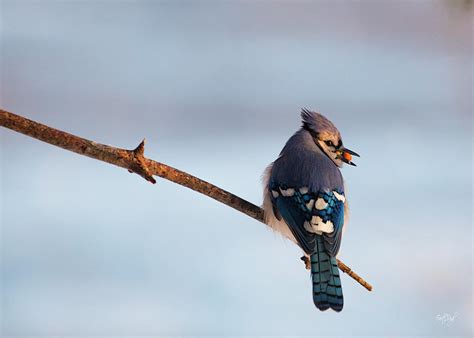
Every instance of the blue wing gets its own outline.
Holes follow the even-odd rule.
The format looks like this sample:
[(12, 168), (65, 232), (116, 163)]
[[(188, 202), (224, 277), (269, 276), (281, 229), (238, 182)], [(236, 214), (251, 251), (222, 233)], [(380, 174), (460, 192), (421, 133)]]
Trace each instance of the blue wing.
[(344, 204), (345, 198), (342, 191), (333, 190), (328, 192), (318, 192), (318, 196), (317, 199), (322, 198), (327, 205), (324, 209), (320, 210), (317, 208), (316, 203), (312, 214), (321, 218), (324, 223), (331, 222), (334, 230), (331, 232), (323, 232), (324, 245), (327, 251), (330, 256), (336, 256), (339, 250), (341, 242), (343, 223), (344, 225)]
[(274, 184), (270, 184), (269, 188), (272, 196), (272, 202), (277, 215), (281, 216), (287, 224), (301, 247), (307, 254), (311, 254), (315, 252), (316, 248), (316, 236), (323, 236), (324, 244), (326, 250), (330, 256), (335, 256), (340, 248), (344, 218), (344, 196), (343, 191), (338, 190), (313, 192), (304, 187), (300, 188), (295, 188)]

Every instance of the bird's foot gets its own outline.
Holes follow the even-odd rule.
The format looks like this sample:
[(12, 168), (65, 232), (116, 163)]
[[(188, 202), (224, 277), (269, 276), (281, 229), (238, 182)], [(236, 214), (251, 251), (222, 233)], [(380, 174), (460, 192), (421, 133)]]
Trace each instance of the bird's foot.
[(311, 262), (309, 258), (310, 257), (304, 256), (303, 255), (300, 259), (305, 263), (305, 268), (308, 270), (312, 269), (311, 268)]

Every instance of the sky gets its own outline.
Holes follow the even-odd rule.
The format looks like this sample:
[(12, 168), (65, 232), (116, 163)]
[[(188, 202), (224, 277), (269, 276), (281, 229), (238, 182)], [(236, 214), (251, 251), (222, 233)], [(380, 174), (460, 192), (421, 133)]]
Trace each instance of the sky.
[(262, 201), (261, 175), (266, 166), (275, 159), (286, 141), (300, 126), (299, 110), (304, 107), (324, 113), (339, 128), (346, 146), (360, 154), (356, 167), (343, 167), (351, 213), (338, 257), (375, 287), (370, 293), (346, 275), (341, 276), (346, 303), (341, 313), (319, 312), (312, 303), (310, 276), (299, 259), (302, 251), (256, 221), (205, 196), (160, 178), (155, 186), (122, 169), (59, 149), (9, 130), (1, 129), (1, 336), (379, 336), (473, 336), (472, 125), (472, 9), (467, 1), (175, 1), (0, 1), (0, 108), (98, 142), (132, 149), (146, 136), (146, 156), (200, 177), (259, 205)]

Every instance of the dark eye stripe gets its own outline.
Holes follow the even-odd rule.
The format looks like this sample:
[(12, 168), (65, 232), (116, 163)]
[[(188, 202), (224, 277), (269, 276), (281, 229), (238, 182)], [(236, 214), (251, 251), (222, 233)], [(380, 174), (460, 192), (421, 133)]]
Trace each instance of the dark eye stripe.
[(329, 141), (324, 141), (326, 145), (333, 147), (334, 145), (332, 141), (328, 140)]

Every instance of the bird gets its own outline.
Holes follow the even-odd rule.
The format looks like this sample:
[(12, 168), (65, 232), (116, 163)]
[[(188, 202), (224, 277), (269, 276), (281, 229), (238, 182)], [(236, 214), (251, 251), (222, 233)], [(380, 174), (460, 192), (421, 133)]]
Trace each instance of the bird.
[(320, 113), (303, 108), (301, 112), (302, 126), (287, 141), (278, 158), (267, 167), (263, 175), (264, 191), (263, 205), (265, 222), (274, 230), (296, 243), (303, 250), (304, 255), (301, 259), (305, 261), (307, 268), (311, 270), (313, 303), (319, 310), (324, 311), (330, 308), (338, 313), (342, 310), (344, 302), (340, 277), (336, 257), (340, 248), (342, 235), (348, 211), (348, 207), (343, 178), (340, 169), (345, 164), (356, 166), (352, 161), (352, 156), (360, 157), (357, 153), (344, 147), (340, 133), (333, 123)]

